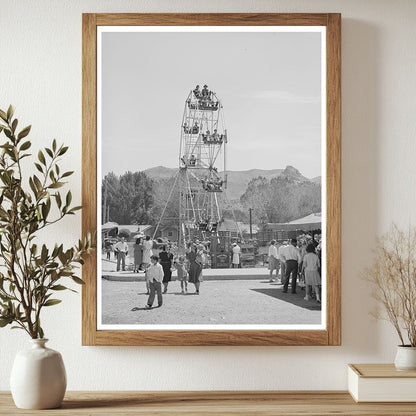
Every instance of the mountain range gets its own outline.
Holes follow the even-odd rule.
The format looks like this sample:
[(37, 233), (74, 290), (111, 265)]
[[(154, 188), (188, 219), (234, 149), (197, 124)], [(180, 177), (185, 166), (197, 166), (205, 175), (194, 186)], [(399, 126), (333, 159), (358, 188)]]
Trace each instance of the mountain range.
[[(294, 180), (300, 182), (311, 181), (317, 183), (321, 183), (321, 177), (316, 177), (312, 179), (305, 178), (295, 167), (288, 166), (284, 169), (274, 169), (270, 170), (254, 169), (243, 171), (227, 171), (227, 195), (229, 200), (234, 200), (238, 199), (243, 195), (247, 188), (247, 186), (251, 180), (260, 176), (265, 178), (268, 180), (282, 175), (285, 177), (289, 177)], [(159, 166), (151, 168), (144, 171), (151, 179), (166, 179), (170, 178), (176, 174), (177, 170), (176, 168), (169, 168), (162, 166)]]

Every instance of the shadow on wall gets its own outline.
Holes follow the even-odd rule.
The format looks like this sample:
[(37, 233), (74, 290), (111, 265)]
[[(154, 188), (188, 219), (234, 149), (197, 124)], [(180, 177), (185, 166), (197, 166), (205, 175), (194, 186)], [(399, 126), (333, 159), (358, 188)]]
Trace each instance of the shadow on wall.
[(360, 356), (362, 360), (365, 354), (376, 355), (380, 341), (378, 331), (373, 319), (369, 314), (374, 306), (369, 285), (359, 276), (362, 269), (372, 263), (372, 250), (377, 232), (379, 212), (377, 203), (381, 190), (378, 173), (380, 169), (378, 155), (380, 151), (380, 145), (378, 140), (380, 121), (380, 75), (379, 71), (380, 51), (379, 28), (365, 22), (353, 19), (342, 19), (342, 26), (342, 240), (342, 344), (349, 354)]

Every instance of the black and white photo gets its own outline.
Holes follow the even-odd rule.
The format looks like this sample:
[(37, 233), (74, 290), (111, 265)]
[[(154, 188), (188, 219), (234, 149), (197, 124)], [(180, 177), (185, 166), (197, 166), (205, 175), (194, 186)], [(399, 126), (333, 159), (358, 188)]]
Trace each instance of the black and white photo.
[(325, 27), (288, 26), (284, 27), (101, 27), (98, 33), (97, 108), (98, 129), (97, 212), (99, 222), (97, 265), (98, 329), (238, 329), (325, 329), (326, 269), (326, 44)]

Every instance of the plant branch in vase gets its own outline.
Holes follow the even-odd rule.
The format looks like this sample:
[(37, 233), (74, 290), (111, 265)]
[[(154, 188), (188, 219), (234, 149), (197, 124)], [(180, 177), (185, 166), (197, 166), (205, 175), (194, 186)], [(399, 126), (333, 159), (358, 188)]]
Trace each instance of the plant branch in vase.
[[(71, 248), (65, 249), (62, 244), (57, 243), (52, 247), (39, 242), (39, 232), (55, 225), (69, 215), (74, 215), (81, 207), (72, 205), (72, 195), (70, 190), (64, 193), (63, 188), (72, 171), (61, 171), (59, 164), (62, 157), (68, 150), (68, 146), (58, 145), (54, 139), (51, 146), (38, 151), (34, 166), (36, 173), (25, 177), (22, 167), (22, 160), (30, 156), (31, 143), (27, 138), (30, 132), (31, 126), (25, 127), (18, 132), (18, 119), (14, 117), (14, 108), (10, 105), (7, 111), (0, 110), (0, 134), (4, 133), (5, 139), (0, 146), (0, 327), (10, 326), (26, 331), (33, 340), (44, 339), (44, 330), (41, 324), (41, 313), (43, 308), (59, 304), (61, 300), (54, 297), (56, 293), (66, 290), (75, 291), (61, 283), (65, 279), (69, 279), (78, 284), (84, 283), (77, 274), (85, 256), (93, 250), (91, 233)], [(57, 407), (40, 404), (19, 406), (14, 395), (17, 407), (34, 408)], [(41, 349), (45, 349), (44, 342), (34, 345), (38, 357)]]
[(393, 224), (388, 232), (378, 239), (374, 251), (375, 256), (372, 266), (364, 270), (363, 277), (373, 285), (373, 297), (382, 305), (382, 310), (372, 314), (378, 319), (388, 320), (396, 330), (400, 342), (395, 361), (396, 369), (401, 370), (416, 370), (416, 228), (411, 226), (406, 230), (402, 230), (395, 224)]

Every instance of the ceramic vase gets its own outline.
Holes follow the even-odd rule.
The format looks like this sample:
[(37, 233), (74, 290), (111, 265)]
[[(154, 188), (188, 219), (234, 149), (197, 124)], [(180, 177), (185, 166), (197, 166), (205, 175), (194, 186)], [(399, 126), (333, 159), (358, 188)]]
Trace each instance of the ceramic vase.
[(416, 347), (406, 346), (398, 346), (396, 355), (394, 363), (397, 370), (402, 371), (416, 371)]
[(61, 405), (66, 389), (66, 374), (64, 364), (60, 353), (46, 347), (47, 339), (32, 339), (30, 349), (18, 352), (13, 365), (10, 382), (11, 391), (16, 407), (24, 409), (45, 409), (56, 408)]

